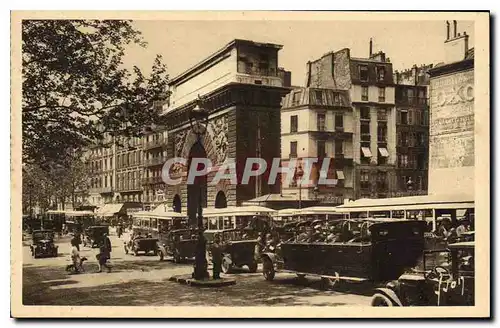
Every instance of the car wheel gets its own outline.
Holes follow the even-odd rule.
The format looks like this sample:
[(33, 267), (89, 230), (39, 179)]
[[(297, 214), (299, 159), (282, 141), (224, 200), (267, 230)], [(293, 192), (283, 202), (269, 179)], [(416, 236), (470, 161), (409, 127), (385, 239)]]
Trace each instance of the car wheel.
[(264, 277), (267, 281), (271, 281), (274, 279), (275, 275), (274, 265), (273, 265), (272, 261), (268, 259), (264, 259), (263, 262), (263, 273)]
[(384, 307), (391, 307), (393, 306), (393, 302), (385, 295), (378, 293), (374, 294), (371, 301), (371, 306)]
[(231, 273), (232, 269), (232, 265), (226, 257), (225, 256), (222, 260), (222, 272), (225, 274)]
[(249, 269), (250, 272), (253, 273), (257, 272), (258, 264), (257, 262), (253, 262), (248, 265)]

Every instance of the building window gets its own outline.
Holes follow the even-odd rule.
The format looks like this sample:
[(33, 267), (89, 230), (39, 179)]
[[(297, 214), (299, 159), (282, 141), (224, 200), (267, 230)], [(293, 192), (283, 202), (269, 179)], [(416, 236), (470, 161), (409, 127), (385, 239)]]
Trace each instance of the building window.
[(318, 140), (317, 143), (317, 156), (318, 158), (322, 158), (326, 157), (326, 152), (325, 141), (323, 140)]
[(369, 171), (361, 171), (360, 174), (360, 187), (365, 189), (370, 187), (370, 182)]
[(336, 114), (335, 117), (335, 129), (338, 130), (343, 130), (344, 127), (343, 122), (343, 115), (341, 114)]
[(297, 157), (297, 141), (293, 141), (291, 142), (290, 143), (290, 155), (291, 159), (293, 157)]
[(377, 139), (379, 143), (386, 143), (387, 141), (387, 124), (385, 123), (379, 122), (378, 126), (377, 127)]
[(427, 101), (426, 100), (426, 91), (422, 89), (420, 91), (419, 89), (418, 99), (419, 105), (426, 105)]
[(368, 81), (368, 67), (363, 65), (360, 65), (359, 68), (360, 80), (365, 82)]
[(400, 124), (405, 125), (409, 124), (408, 123), (408, 112), (405, 110), (401, 110), (400, 113)]
[(293, 93), (292, 106), (296, 106), (299, 105), (300, 101), (300, 97), (301, 93), (300, 91), (297, 91)]
[(408, 166), (408, 155), (404, 154), (400, 154), (398, 157), (398, 166), (402, 168), (407, 168)]
[(385, 67), (381, 66), (377, 67), (377, 77), (378, 81), (384, 81), (385, 79)]
[(407, 147), (408, 145), (408, 132), (401, 132), (400, 137), (400, 145), (404, 147)]
[(340, 97), (339, 93), (334, 93), (334, 104), (340, 104)]
[(246, 75), (247, 74), (252, 74), (253, 72), (253, 63), (251, 62), (247, 62), (245, 68)]
[(369, 100), (368, 93), (368, 87), (366, 86), (362, 86), (361, 89), (361, 100), (363, 101), (367, 101)]
[(371, 159), (372, 155), (369, 143), (363, 143), (361, 144), (360, 159), (362, 164), (369, 164)]
[(425, 154), (421, 153), (420, 152), (417, 156), (417, 169), (421, 170), (425, 170), (426, 168)]
[(409, 142), (408, 142), (410, 147), (414, 147), (417, 146), (417, 138), (415, 133), (414, 132), (410, 132), (412, 133), (409, 133)]
[(409, 111), (408, 109), (408, 125), (413, 125), (414, 121), (414, 111), (410, 109)]
[(380, 87), (378, 88), (379, 94), (378, 98), (379, 102), (385, 102), (385, 91), (386, 93), (385, 87)]
[(377, 161), (378, 165), (383, 165), (387, 164), (387, 160), (389, 156), (389, 154), (386, 147), (379, 147), (378, 150), (378, 154)]
[(290, 118), (290, 132), (292, 133), (296, 133), (298, 130), (298, 116), (296, 115), (292, 115)]
[(334, 147), (335, 157), (341, 157), (343, 154), (343, 141), (341, 140), (334, 140)]
[(378, 188), (382, 189), (386, 189), (387, 187), (387, 173), (385, 172), (377, 172), (377, 184)]
[(326, 117), (324, 113), (318, 113), (317, 116), (317, 130), (320, 131), (325, 131), (326, 129)]
[(412, 89), (408, 89), (407, 95), (408, 103), (411, 105), (415, 103), (415, 101), (414, 90)]
[(377, 120), (380, 121), (387, 121), (387, 110), (385, 109), (378, 109), (377, 114)]
[(322, 94), (323, 94), (321, 90), (315, 90), (315, 95), (316, 101), (318, 105), (322, 105), (323, 101), (322, 103)]
[(361, 107), (360, 110), (360, 118), (364, 120), (365, 119), (370, 120), (370, 108), (368, 107)]
[(422, 190), (424, 189), (423, 182), (423, 177), (421, 176), (417, 176), (416, 187), (417, 185), (418, 190)]
[(362, 122), (360, 126), (361, 136), (361, 141), (365, 141), (369, 142), (370, 140), (370, 124), (368, 123)]

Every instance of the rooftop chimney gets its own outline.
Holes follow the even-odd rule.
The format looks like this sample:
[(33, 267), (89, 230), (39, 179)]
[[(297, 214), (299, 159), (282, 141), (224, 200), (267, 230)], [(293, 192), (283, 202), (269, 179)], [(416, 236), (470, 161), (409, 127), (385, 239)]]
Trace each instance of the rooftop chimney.
[(465, 59), (468, 49), (468, 42), (469, 36), (465, 32), (462, 34), (457, 34), (457, 21), (453, 19), (453, 37), (450, 39), (449, 37), (445, 42), (445, 62), (450, 63), (460, 61)]
[(373, 53), (373, 43), (372, 38), (370, 38), (369, 47), (369, 58), (371, 58)]

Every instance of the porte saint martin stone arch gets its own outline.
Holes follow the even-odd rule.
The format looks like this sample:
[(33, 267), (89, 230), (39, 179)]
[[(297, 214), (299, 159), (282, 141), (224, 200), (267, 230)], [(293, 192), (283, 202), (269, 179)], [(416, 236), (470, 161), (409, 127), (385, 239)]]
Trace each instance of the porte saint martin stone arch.
[[(196, 105), (198, 97), (203, 98), (203, 105), (209, 116), (205, 133), (200, 138), (207, 157), (216, 169), (228, 159), (234, 159), (239, 183), (243, 174), (246, 158), (255, 157), (265, 158), (269, 171), (274, 158), (280, 158), (281, 152), (280, 135), (281, 127), (280, 116), (281, 100), (290, 90), (290, 73), (278, 67), (278, 53), (282, 45), (260, 43), (244, 40), (234, 40), (223, 48), (170, 81), (172, 93), (169, 103), (163, 108), (168, 130), (167, 159), (178, 157), (188, 160), (192, 148), (197, 141), (197, 136), (192, 130), (189, 119), (189, 113)], [(216, 170), (211, 170), (207, 176), (206, 198), (203, 202), (206, 207), (235, 206), (241, 205), (245, 201), (262, 195), (279, 192), (280, 188), (279, 181), (269, 185), (266, 179), (251, 178), (248, 185), (232, 185), (229, 180), (222, 179), (215, 185), (210, 184), (216, 174)], [(172, 204), (180, 199), (181, 207), (183, 212), (188, 210), (189, 199), (187, 181), (188, 165), (175, 165), (170, 170), (172, 179), (181, 178), (181, 183), (174, 185), (166, 185), (166, 202)], [(219, 201), (224, 198), (224, 202)]]

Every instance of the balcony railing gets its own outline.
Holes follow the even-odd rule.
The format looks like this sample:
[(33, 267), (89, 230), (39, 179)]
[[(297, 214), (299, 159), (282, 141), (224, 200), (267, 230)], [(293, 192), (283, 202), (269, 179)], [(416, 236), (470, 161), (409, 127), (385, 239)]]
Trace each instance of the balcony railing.
[(158, 177), (150, 177), (144, 178), (142, 179), (142, 183), (143, 185), (154, 184), (163, 183), (162, 177), (160, 176), (156, 176)]
[(126, 191), (139, 191), (142, 189), (141, 185), (138, 180), (137, 182), (128, 184), (128, 183), (117, 187), (117, 191), (121, 192)]
[(144, 142), (143, 147), (144, 150), (152, 149), (154, 148), (158, 148), (166, 145), (166, 140), (164, 139), (157, 139), (159, 140), (155, 140), (148, 142)]
[(405, 98), (399, 98), (397, 99), (397, 103), (402, 105), (419, 106), (424, 106), (428, 105), (428, 100), (427, 98), (411, 97), (407, 97)]
[(144, 166), (149, 166), (162, 165), (167, 161), (167, 157), (154, 157), (156, 158), (152, 158), (145, 160), (144, 161)]
[(89, 192), (90, 191), (92, 193), (109, 193), (113, 191), (113, 188), (111, 187), (98, 187), (96, 188), (90, 188)]

